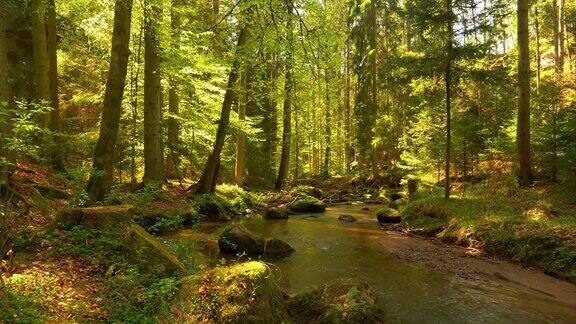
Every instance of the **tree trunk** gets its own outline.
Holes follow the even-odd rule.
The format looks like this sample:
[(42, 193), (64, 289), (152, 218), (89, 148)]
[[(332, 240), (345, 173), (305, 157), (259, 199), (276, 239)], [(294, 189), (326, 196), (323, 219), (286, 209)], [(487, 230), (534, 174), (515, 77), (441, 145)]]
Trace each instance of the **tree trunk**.
[(104, 96), (102, 113), (99, 136), (94, 153), (92, 172), (87, 187), (87, 191), (91, 199), (99, 201), (103, 199), (109, 191), (112, 184), (114, 170), (115, 148), (117, 137), (122, 106), (122, 101), (126, 79), (128, 61), (130, 53), (129, 48), (132, 5), (133, 0), (116, 0), (112, 41), (112, 47), (109, 72)]
[(529, 0), (518, 0), (517, 5), (518, 35), (519, 58), (518, 61), (518, 80), (519, 90), (518, 109), (517, 132), (517, 159), (519, 174), (519, 178), (521, 185), (528, 185), (531, 181), (532, 177), (531, 170), (530, 141), (530, 60), (529, 45), (528, 18)]
[(542, 66), (540, 43), (540, 32), (539, 19), (538, 14), (539, 16), (538, 6), (536, 2), (534, 5), (534, 17), (535, 25), (536, 47), (536, 53), (537, 73), (536, 88), (538, 96), (540, 94), (541, 76), (541, 66)]
[(275, 185), (275, 189), (278, 190), (282, 189), (288, 174), (290, 157), (291, 139), (291, 123), (292, 105), (293, 85), (294, 81), (292, 68), (293, 70), (293, 10), (292, 12), (293, 5), (292, 0), (285, 0), (285, 4), (287, 11), (286, 33), (287, 49), (286, 67), (285, 76), (285, 96), (283, 106), (283, 124), (282, 147), (279, 170)]
[(562, 64), (561, 60), (562, 58), (560, 40), (560, 34), (559, 13), (558, 0), (552, 0), (552, 7), (553, 41), (554, 51), (555, 65), (556, 71), (560, 73), (562, 68)]
[(146, 6), (147, 16), (145, 19), (144, 42), (145, 49), (144, 76), (144, 173), (143, 182), (158, 185), (164, 182), (163, 150), (162, 139), (162, 90), (161, 85), (160, 56), (159, 24), (162, 18), (161, 13), (161, 9), (156, 3), (152, 4), (150, 0)]
[(10, 114), (6, 110), (11, 106), (12, 100), (12, 94), (10, 82), (10, 65), (8, 59), (8, 41), (6, 33), (7, 27), (7, 19), (8, 15), (6, 7), (0, 7), (0, 156), (6, 158), (6, 161), (0, 161), (0, 194), (2, 194), (1, 187), (7, 183), (13, 170), (13, 165), (15, 158), (13, 154), (9, 149), (9, 145), (5, 143), (6, 138), (8, 137), (11, 131)]
[(220, 157), (226, 135), (226, 130), (229, 124), (230, 116), (234, 95), (234, 86), (238, 78), (239, 68), (240, 68), (242, 51), (247, 41), (247, 27), (242, 27), (240, 31), (236, 47), (235, 56), (230, 72), (228, 80), (219, 123), (217, 131), (216, 138), (213, 149), (206, 163), (204, 170), (196, 187), (195, 193), (200, 194), (213, 191), (213, 185), (216, 181), (218, 167), (220, 163)]
[(323, 164), (321, 174), (322, 177), (329, 177), (329, 169), (331, 153), (331, 103), (329, 91), (329, 80), (328, 71), (325, 71), (325, 94), (326, 98), (325, 105), (325, 130), (324, 139), (326, 147), (325, 146), (325, 151)]
[(445, 79), (446, 101), (446, 148), (445, 171), (445, 197), (447, 200), (450, 196), (450, 164), (451, 142), (451, 83), (452, 61), (453, 35), (453, 31), (452, 18), (453, 14), (452, 9), (452, 4), (451, 0), (446, 0), (447, 9), (447, 42)]
[(57, 66), (57, 40), (56, 17), (56, 9), (54, 0), (48, 0), (47, 4), (47, 47), (49, 59), (49, 74), (50, 96), (51, 107), (49, 127), (53, 135), (50, 154), (52, 166), (56, 171), (65, 171), (64, 156), (64, 147), (65, 143), (61, 135), (62, 129), (62, 122), (59, 104), (58, 71)]
[[(33, 64), (32, 64), (34, 79), (34, 99), (39, 103), (49, 103), (51, 98), (50, 93), (50, 81), (49, 74), (50, 66), (47, 46), (46, 27), (46, 8), (44, 0), (32, 0), (31, 4), (32, 10), (31, 18), (32, 22), (33, 56)], [(42, 127), (49, 127), (50, 114), (46, 113), (39, 116), (39, 122)]]
[[(179, 122), (177, 118), (179, 111), (180, 101), (178, 89), (178, 82), (176, 81), (174, 76), (170, 76), (169, 83), (169, 110), (170, 116), (167, 121), (168, 131), (168, 144), (169, 154), (167, 162), (166, 174), (168, 178), (181, 178), (180, 171), (180, 137)], [(179, 50), (181, 22), (180, 14), (177, 11), (178, 1), (174, 0), (172, 4), (171, 17), (172, 43), (172, 48), (175, 52)]]
[[(352, 139), (350, 138), (352, 134), (351, 127), (350, 113), (351, 111), (351, 45), (348, 37), (346, 41), (345, 58), (345, 82), (344, 89), (345, 93), (344, 112), (344, 132), (345, 136), (344, 143), (344, 170), (349, 172), (352, 161), (352, 154), (353, 156), (351, 145)], [(348, 29), (347, 33), (350, 34), (350, 23), (348, 23)]]
[[(371, 55), (371, 71), (372, 85), (371, 90), (372, 102), (371, 113), (375, 123), (378, 117), (379, 106), (378, 97), (378, 42), (377, 42), (379, 33), (378, 30), (376, 1), (372, 1), (371, 8), (371, 16), (370, 20), (371, 28), (371, 33), (369, 33), (370, 41), (370, 48), (373, 52)], [(372, 157), (372, 173), (375, 174), (378, 172), (378, 154), (376, 154), (375, 149), (371, 143), (371, 148), (373, 151), (371, 155)]]
[(144, 24), (141, 23), (138, 36), (134, 35), (133, 48), (137, 48), (136, 59), (132, 61), (131, 78), (130, 92), (131, 120), (131, 161), (130, 169), (131, 187), (132, 191), (136, 190), (137, 185), (136, 172), (136, 147), (138, 140), (137, 132), (138, 120), (138, 104), (139, 82), (142, 48), (142, 41), (144, 28)]
[[(235, 157), (236, 157), (235, 164), (235, 177), (237, 186), (242, 186), (244, 179), (244, 164), (245, 158), (246, 140), (246, 136), (242, 130), (238, 130)], [(242, 122), (246, 119), (246, 107), (245, 102), (238, 103), (238, 110), (239, 120)]]

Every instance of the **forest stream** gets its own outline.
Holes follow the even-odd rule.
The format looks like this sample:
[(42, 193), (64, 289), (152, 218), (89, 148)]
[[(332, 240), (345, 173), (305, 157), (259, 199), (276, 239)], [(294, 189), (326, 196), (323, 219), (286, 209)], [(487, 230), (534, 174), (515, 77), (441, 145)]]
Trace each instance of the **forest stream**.
[[(286, 259), (266, 259), (279, 283), (291, 293), (301, 293), (340, 277), (354, 277), (366, 281), (378, 292), (380, 306), (384, 309), (389, 322), (477, 322), (576, 323), (576, 286), (530, 269), (526, 269), (510, 263), (473, 255), (475, 251), (448, 245), (435, 241), (411, 236), (395, 231), (383, 231), (377, 224), (375, 214), (380, 205), (351, 204), (330, 206), (325, 213), (291, 216), (289, 220), (267, 220), (257, 217), (238, 220), (247, 228), (254, 232), (284, 240), (294, 247), (296, 252)], [(212, 266), (225, 259), (233, 263), (236, 257), (219, 254), (217, 242), (218, 235), (226, 224), (203, 223), (195, 227), (166, 236), (167, 240), (190, 240), (200, 245), (200, 266)], [(337, 219), (341, 215), (350, 215), (358, 219), (351, 224)]]

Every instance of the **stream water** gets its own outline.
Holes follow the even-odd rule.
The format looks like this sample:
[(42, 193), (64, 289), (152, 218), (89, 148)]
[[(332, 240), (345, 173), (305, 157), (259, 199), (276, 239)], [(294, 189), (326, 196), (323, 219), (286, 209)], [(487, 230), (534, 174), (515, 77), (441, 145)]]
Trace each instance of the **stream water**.
[[(541, 291), (522, 284), (523, 269), (515, 270), (513, 281), (495, 277), (490, 280), (480, 280), (466, 279), (456, 275), (437, 271), (419, 262), (406, 261), (395, 256), (385, 246), (395, 237), (379, 229), (374, 216), (378, 206), (368, 204), (369, 211), (362, 211), (363, 205), (333, 205), (323, 214), (291, 216), (289, 220), (264, 220), (258, 217), (239, 220), (242, 224), (255, 233), (284, 240), (297, 250), (288, 258), (264, 260), (272, 264), (280, 284), (293, 293), (310, 290), (322, 284), (341, 277), (354, 277), (366, 280), (380, 295), (379, 301), (391, 323), (471, 323), (576, 323), (576, 300), (565, 300), (576, 295), (576, 286), (542, 275), (527, 272), (526, 280), (551, 280), (552, 286), (556, 285), (565, 293), (563, 297), (556, 294), (554, 290)], [(224, 256), (219, 254), (216, 241), (223, 224), (202, 224), (191, 229), (186, 229), (165, 238), (171, 240), (192, 240), (198, 244), (204, 258), (202, 262), (209, 265), (217, 263)], [(346, 223), (338, 220), (338, 216), (344, 214), (352, 215), (358, 220), (353, 223)], [(508, 263), (507, 267), (517, 267)]]

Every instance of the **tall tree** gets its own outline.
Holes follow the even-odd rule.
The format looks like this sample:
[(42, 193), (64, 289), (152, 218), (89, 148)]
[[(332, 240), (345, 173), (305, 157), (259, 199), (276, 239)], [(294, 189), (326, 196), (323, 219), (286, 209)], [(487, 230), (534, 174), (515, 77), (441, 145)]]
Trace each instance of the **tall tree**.
[[(237, 185), (242, 186), (244, 181), (244, 174), (245, 168), (244, 168), (246, 144), (246, 134), (242, 130), (238, 130), (237, 137), (235, 157), (235, 180)], [(241, 87), (242, 95), (237, 99), (238, 105), (238, 116), (240, 121), (243, 122), (246, 118), (246, 103), (247, 99), (246, 97), (247, 75), (249, 68), (248, 66), (244, 72), (241, 79)]]
[[(166, 165), (167, 169), (166, 175), (171, 178), (180, 177), (180, 134), (180, 127), (178, 118), (180, 107), (180, 98), (178, 88), (178, 82), (173, 74), (169, 79), (168, 109), (170, 114), (167, 121), (168, 135), (168, 156)], [(178, 12), (180, 4), (179, 0), (173, 0), (171, 11), (171, 25), (172, 49), (176, 54), (180, 47), (181, 23), (180, 12)]]
[(275, 189), (278, 190), (282, 189), (286, 180), (288, 174), (290, 158), (291, 134), (291, 123), (293, 87), (294, 78), (293, 75), (293, 21), (293, 5), (292, 0), (284, 0), (287, 12), (286, 31), (287, 54), (285, 66), (285, 86), (284, 84), (285, 95), (283, 105), (283, 124), (282, 147), (278, 174), (275, 185)]
[(47, 46), (49, 61), (49, 79), (51, 111), (50, 114), (49, 128), (54, 135), (51, 145), (50, 155), (52, 166), (55, 170), (61, 171), (65, 171), (64, 158), (64, 142), (60, 134), (62, 130), (62, 118), (60, 113), (58, 80), (57, 53), (57, 40), (56, 17), (56, 8), (54, 0), (47, 0)]
[(8, 6), (0, 6), (0, 189), (7, 183), (12, 170), (12, 165), (14, 162), (14, 155), (9, 149), (9, 145), (7, 145), (6, 140), (10, 132), (10, 124), (9, 120), (10, 116), (8, 109), (12, 100), (12, 94), (10, 82), (10, 65), (8, 59), (8, 49), (9, 47), (6, 33), (8, 16)]
[(447, 36), (445, 78), (446, 104), (446, 142), (445, 165), (445, 197), (447, 200), (450, 196), (450, 164), (451, 142), (451, 80), (453, 53), (453, 21), (452, 0), (446, 0), (446, 12)]
[[(31, 5), (32, 13), (31, 17), (32, 21), (33, 61), (34, 91), (34, 99), (41, 103), (49, 103), (51, 98), (50, 93), (50, 80), (49, 75), (50, 65), (47, 45), (46, 26), (46, 22), (47, 14), (45, 0), (32, 0)], [(49, 126), (50, 114), (42, 114), (39, 118), (39, 122), (42, 126), (47, 127)]]
[(144, 173), (143, 182), (148, 183), (160, 184), (165, 181), (164, 173), (162, 135), (162, 93), (160, 67), (161, 56), (160, 51), (159, 24), (162, 18), (161, 14), (162, 10), (155, 0), (148, 0), (145, 5), (146, 15), (145, 19), (144, 36), (145, 57), (144, 68)]
[(226, 132), (230, 119), (230, 115), (234, 97), (234, 87), (238, 79), (240, 65), (242, 52), (247, 40), (247, 27), (241, 27), (237, 43), (233, 62), (230, 71), (223, 103), (215, 141), (212, 151), (208, 158), (202, 174), (196, 186), (195, 193), (200, 194), (214, 191), (215, 189), (217, 174), (220, 163), (220, 157), (226, 136)]
[(529, 4), (529, 0), (517, 0), (517, 22), (518, 20), (517, 34), (519, 51), (518, 66), (518, 106), (517, 129), (517, 159), (519, 174), (519, 180), (522, 185), (528, 185), (532, 179), (531, 164), (530, 141), (530, 64), (529, 41), (529, 21), (528, 16)]
[(116, 0), (115, 5), (114, 23), (112, 41), (112, 47), (109, 72), (104, 96), (102, 113), (99, 136), (94, 152), (93, 165), (93, 169), (87, 187), (87, 191), (91, 199), (96, 200), (102, 200), (109, 191), (112, 184), (114, 169), (115, 149), (119, 126), (120, 117), (122, 109), (122, 100), (126, 81), (127, 67), (130, 53), (129, 49), (131, 18), (133, 0)]

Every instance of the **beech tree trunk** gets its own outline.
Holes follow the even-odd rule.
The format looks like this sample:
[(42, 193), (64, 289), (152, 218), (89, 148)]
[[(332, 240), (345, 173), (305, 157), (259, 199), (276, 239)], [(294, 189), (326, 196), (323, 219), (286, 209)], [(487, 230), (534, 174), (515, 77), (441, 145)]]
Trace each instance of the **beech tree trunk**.
[[(49, 103), (51, 98), (50, 93), (50, 89), (49, 68), (50, 70), (49, 58), (47, 46), (46, 25), (46, 6), (44, 0), (32, 0), (31, 5), (32, 14), (31, 17), (33, 49), (33, 62), (32, 66), (34, 79), (34, 99), (39, 103)], [(46, 113), (47, 114), (41, 114), (38, 119), (40, 125), (48, 128), (50, 119), (50, 114)]]
[(519, 174), (520, 185), (528, 185), (532, 180), (531, 167), (530, 140), (530, 67), (529, 38), (529, 21), (528, 16), (529, 0), (518, 0), (517, 5), (518, 35), (519, 58), (518, 63), (518, 82), (519, 88), (518, 109), (517, 132), (517, 159)]
[(144, 175), (143, 180), (145, 184), (153, 184), (158, 185), (165, 181), (164, 173), (162, 135), (162, 95), (161, 82), (160, 59), (159, 23), (161, 20), (161, 8), (155, 4), (150, 4), (150, 0), (146, 6), (147, 16), (145, 19), (144, 42), (145, 44), (144, 81)]
[[(351, 138), (352, 134), (350, 117), (351, 111), (351, 63), (351, 47), (350, 40), (349, 37), (346, 41), (345, 58), (345, 82), (344, 89), (345, 93), (344, 108), (344, 132), (345, 136), (344, 143), (344, 171), (350, 171), (350, 166), (353, 160), (353, 153), (351, 143), (353, 142)], [(350, 22), (348, 22), (347, 34), (351, 33), (350, 32)]]
[[(244, 181), (244, 171), (246, 143), (246, 134), (242, 130), (238, 130), (237, 137), (235, 157), (235, 178), (237, 186), (242, 186)], [(247, 78), (246, 72), (244, 73), (241, 79), (242, 87), (242, 96), (238, 100), (238, 115), (241, 122), (245, 120), (246, 116), (246, 104), (247, 100), (246, 96)]]
[(220, 162), (220, 157), (226, 135), (226, 131), (229, 123), (231, 110), (234, 97), (234, 86), (238, 79), (239, 70), (241, 62), (240, 56), (247, 39), (247, 34), (246, 27), (242, 27), (239, 34), (233, 63), (230, 71), (225, 95), (215, 141), (212, 151), (207, 161), (201, 177), (196, 186), (195, 193), (201, 194), (213, 191), (214, 185), (216, 182), (217, 172)]
[(275, 185), (275, 189), (278, 190), (282, 189), (288, 176), (290, 158), (291, 138), (291, 122), (292, 106), (293, 84), (294, 80), (293, 75), (293, 9), (292, 11), (293, 5), (292, 0), (285, 0), (285, 4), (287, 11), (286, 34), (287, 40), (287, 54), (285, 72), (285, 83), (284, 88), (285, 92), (285, 96), (283, 104), (283, 124), (282, 147), (278, 174)]
[(87, 191), (91, 199), (101, 201), (108, 193), (112, 184), (114, 170), (115, 148), (117, 137), (122, 106), (122, 101), (126, 80), (128, 60), (130, 53), (129, 49), (131, 16), (133, 0), (116, 0), (112, 41), (112, 47), (109, 72), (104, 97), (102, 113), (99, 136), (94, 153), (93, 164), (93, 169), (87, 187)]
[(53, 135), (51, 146), (50, 155), (52, 167), (58, 171), (65, 171), (64, 156), (64, 148), (65, 142), (62, 137), (62, 119), (60, 111), (59, 100), (58, 74), (57, 61), (57, 40), (56, 17), (56, 9), (54, 0), (47, 0), (47, 46), (49, 61), (49, 71), (50, 101), (52, 109), (50, 115), (49, 128)]

